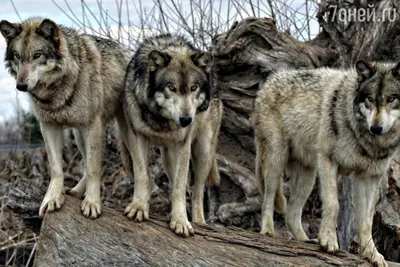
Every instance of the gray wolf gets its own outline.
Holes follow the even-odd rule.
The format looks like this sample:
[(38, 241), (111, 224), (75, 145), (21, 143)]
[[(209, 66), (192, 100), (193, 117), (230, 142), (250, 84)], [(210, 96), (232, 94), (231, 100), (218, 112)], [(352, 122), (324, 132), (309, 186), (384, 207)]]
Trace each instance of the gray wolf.
[(120, 128), (120, 137), (125, 148), (121, 149), (125, 164), (125, 169), (134, 171), (135, 183), (133, 201), (127, 206), (125, 213), (129, 218), (139, 222), (149, 218), (149, 200), (151, 195), (152, 183), (148, 173), (148, 157), (149, 145), (153, 144), (160, 147), (163, 166), (166, 173), (172, 184), (172, 207), (170, 227), (176, 234), (186, 237), (194, 233), (193, 229), (188, 220), (186, 209), (186, 189), (190, 159), (192, 160), (195, 176), (195, 181), (193, 203), (193, 222), (205, 223), (203, 207), (204, 187), (206, 181), (212, 184), (218, 184), (220, 179), (216, 159), (216, 149), (222, 114), (222, 104), (220, 100), (212, 97), (211, 82), (211, 70), (213, 59), (211, 54), (197, 50), (187, 41), (182, 36), (160, 35), (143, 40), (127, 69), (125, 84), (125, 95), (122, 99), (123, 103), (122, 107), (127, 121), (124, 128)]
[(323, 210), (321, 226), (318, 238), (321, 246), (330, 252), (338, 250), (336, 227), (339, 207), (337, 181), (338, 175), (354, 175), (355, 204), (357, 212), (356, 217), (358, 230), (355, 239), (359, 247), (359, 252), (379, 266), (387, 266), (383, 256), (377, 251), (372, 236), (372, 227), (374, 211), (377, 200), (381, 177), (385, 177), (393, 154), (400, 147), (400, 64), (369, 63), (358, 59), (354, 69), (341, 69), (287, 70), (273, 75), (261, 88), (257, 95), (253, 117), (257, 153), (256, 160), (256, 172), (261, 190), (264, 195), (262, 210), (262, 234), (274, 235), (273, 214), (275, 199), (281, 207), (286, 207), (285, 199), (281, 197), (275, 198), (280, 192), (282, 174), (286, 171), (290, 177), (290, 196), (285, 215), (286, 223), (297, 240), (308, 240), (301, 224), (302, 209), (313, 187), (316, 175), (320, 177), (322, 206)]
[(64, 126), (72, 127), (80, 150), (83, 157), (85, 166), (83, 179), (71, 190), (69, 194), (79, 197), (86, 193), (81, 208), (84, 216), (94, 218), (98, 217), (101, 213), (100, 186), (100, 172), (102, 144), (102, 131), (105, 123), (112, 119), (117, 113), (119, 95), (123, 91), (124, 74), (132, 53), (128, 50), (113, 41), (86, 34), (81, 34), (74, 30), (57, 24), (49, 19), (31, 18), (20, 24), (8, 22), (4, 20), (0, 22), (0, 30), (7, 43), (5, 58), (5, 66), (16, 80), (16, 88), (28, 94), (33, 110), (39, 121), (47, 152), (51, 171), (51, 180), (46, 194), (40, 208), (39, 214), (43, 217), (45, 213), (60, 209), (64, 200), (64, 178), (62, 166), (63, 130)]

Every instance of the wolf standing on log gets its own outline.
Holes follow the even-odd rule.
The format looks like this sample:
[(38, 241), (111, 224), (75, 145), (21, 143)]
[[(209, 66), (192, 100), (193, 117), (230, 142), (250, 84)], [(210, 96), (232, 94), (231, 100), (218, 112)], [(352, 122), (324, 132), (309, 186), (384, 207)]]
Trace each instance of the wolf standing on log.
[(186, 209), (186, 189), (190, 159), (192, 159), (195, 175), (195, 181), (192, 216), (194, 222), (205, 223), (203, 207), (204, 185), (207, 180), (211, 184), (218, 184), (220, 179), (216, 159), (216, 149), (222, 114), (222, 104), (220, 100), (212, 98), (211, 83), (211, 70), (213, 59), (211, 54), (197, 50), (181, 36), (162, 35), (143, 40), (127, 69), (123, 102), (124, 113), (127, 121), (126, 128), (121, 128), (120, 135), (123, 141), (122, 153), (125, 169), (134, 170), (135, 184), (133, 202), (125, 209), (125, 214), (136, 221), (142, 221), (149, 218), (149, 203), (152, 187), (152, 181), (149, 177), (148, 168), (148, 155), (150, 143), (160, 146), (163, 166), (172, 185), (172, 207), (170, 227), (176, 234), (186, 237), (193, 233), (193, 229), (188, 220)]
[(79, 197), (86, 193), (80, 209), (86, 217), (97, 218), (101, 213), (100, 186), (100, 179), (102, 148), (102, 134), (105, 123), (114, 117), (117, 112), (118, 98), (123, 89), (124, 75), (132, 53), (128, 50), (113, 41), (86, 34), (80, 34), (72, 29), (58, 25), (49, 19), (31, 18), (20, 24), (15, 24), (4, 20), (0, 22), (0, 30), (7, 43), (5, 57), (6, 67), (16, 79), (18, 90), (28, 93), (33, 110), (39, 121), (49, 160), (51, 172), (51, 180), (46, 194), (40, 208), (40, 216), (44, 217), (45, 211), (50, 212), (61, 208), (64, 200), (64, 178), (62, 166), (63, 132), (63, 126), (73, 127), (76, 140), (83, 157), (85, 166), (84, 175), (80, 182), (71, 190), (69, 194)]
[(354, 175), (355, 204), (357, 213), (355, 216), (358, 229), (355, 239), (359, 246), (359, 252), (380, 266), (387, 266), (383, 256), (377, 251), (372, 236), (372, 226), (375, 207), (378, 197), (380, 179), (385, 176), (394, 153), (400, 144), (400, 64), (369, 63), (359, 60), (355, 66), (355, 70), (318, 69), (314, 70), (285, 71), (275, 74), (261, 88), (256, 99), (253, 117), (255, 130), (257, 155), (256, 164), (256, 172), (264, 198), (262, 209), (262, 234), (274, 235), (273, 213), (275, 198), (283, 212), (287, 203), (281, 193), (281, 180), (285, 169), (290, 177), (290, 197), (286, 212), (285, 219), (295, 238), (299, 240), (308, 240), (301, 224), (302, 209), (313, 187), (317, 172), (320, 178), (323, 214), (319, 236), (320, 245), (330, 252), (338, 250), (336, 227), (339, 209), (337, 179), (338, 175)]

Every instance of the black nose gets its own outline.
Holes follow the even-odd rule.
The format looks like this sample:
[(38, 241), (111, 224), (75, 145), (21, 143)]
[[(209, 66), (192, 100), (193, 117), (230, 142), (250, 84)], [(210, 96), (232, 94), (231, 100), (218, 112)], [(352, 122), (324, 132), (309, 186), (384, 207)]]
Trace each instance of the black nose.
[(380, 126), (371, 126), (370, 128), (370, 132), (376, 135), (380, 135), (382, 132), (383, 128)]
[(192, 121), (192, 117), (180, 117), (179, 120), (182, 127), (185, 127), (189, 125)]
[(28, 89), (28, 85), (26, 84), (20, 83), (16, 85), (16, 88), (20, 91), (26, 92)]

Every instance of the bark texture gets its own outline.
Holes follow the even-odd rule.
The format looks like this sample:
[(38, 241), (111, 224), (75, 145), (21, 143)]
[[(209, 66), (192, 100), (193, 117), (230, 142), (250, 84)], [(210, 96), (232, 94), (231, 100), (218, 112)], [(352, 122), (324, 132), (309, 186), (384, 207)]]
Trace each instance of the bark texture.
[[(60, 211), (46, 214), (42, 223), (35, 261), (35, 266), (299, 266), (305, 263), (309, 266), (335, 266), (339, 265), (354, 266), (371, 266), (368, 262), (355, 255), (342, 251), (334, 255), (322, 252), (316, 244), (310, 244), (267, 237), (235, 227), (225, 228), (215, 228), (203, 225), (195, 225), (195, 236), (187, 238), (181, 238), (175, 235), (169, 228), (167, 222), (153, 218), (143, 223), (136, 223), (127, 219), (122, 213), (105, 207), (101, 217), (95, 220), (91, 220), (84, 217), (79, 210), (80, 201), (66, 195), (66, 201)], [(27, 180), (22, 180), (10, 194), (9, 205), (13, 210), (26, 218), (30, 218), (32, 214), (32, 208), (37, 211), (45, 190)]]

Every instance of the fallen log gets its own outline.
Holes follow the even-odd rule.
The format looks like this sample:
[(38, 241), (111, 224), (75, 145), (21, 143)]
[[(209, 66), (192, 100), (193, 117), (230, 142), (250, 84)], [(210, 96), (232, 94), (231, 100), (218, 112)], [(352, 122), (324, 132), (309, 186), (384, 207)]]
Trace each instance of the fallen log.
[[(95, 220), (91, 220), (84, 217), (79, 210), (80, 200), (65, 195), (65, 202), (60, 211), (46, 214), (41, 226), (35, 261), (35, 266), (294, 266), (306, 265), (311, 266), (371, 266), (368, 262), (356, 255), (341, 251), (334, 255), (321, 251), (317, 244), (299, 242), (265, 236), (235, 227), (223, 228), (217, 228), (205, 225), (194, 225), (195, 231), (195, 236), (187, 238), (178, 237), (169, 229), (167, 221), (152, 217), (148, 222), (138, 223), (129, 220), (120, 212), (104, 207), (101, 217)], [(9, 194), (8, 207), (20, 215), (25, 220), (40, 220), (33, 210), (38, 209), (44, 191), (42, 187), (38, 188), (36, 184), (24, 179)]]

